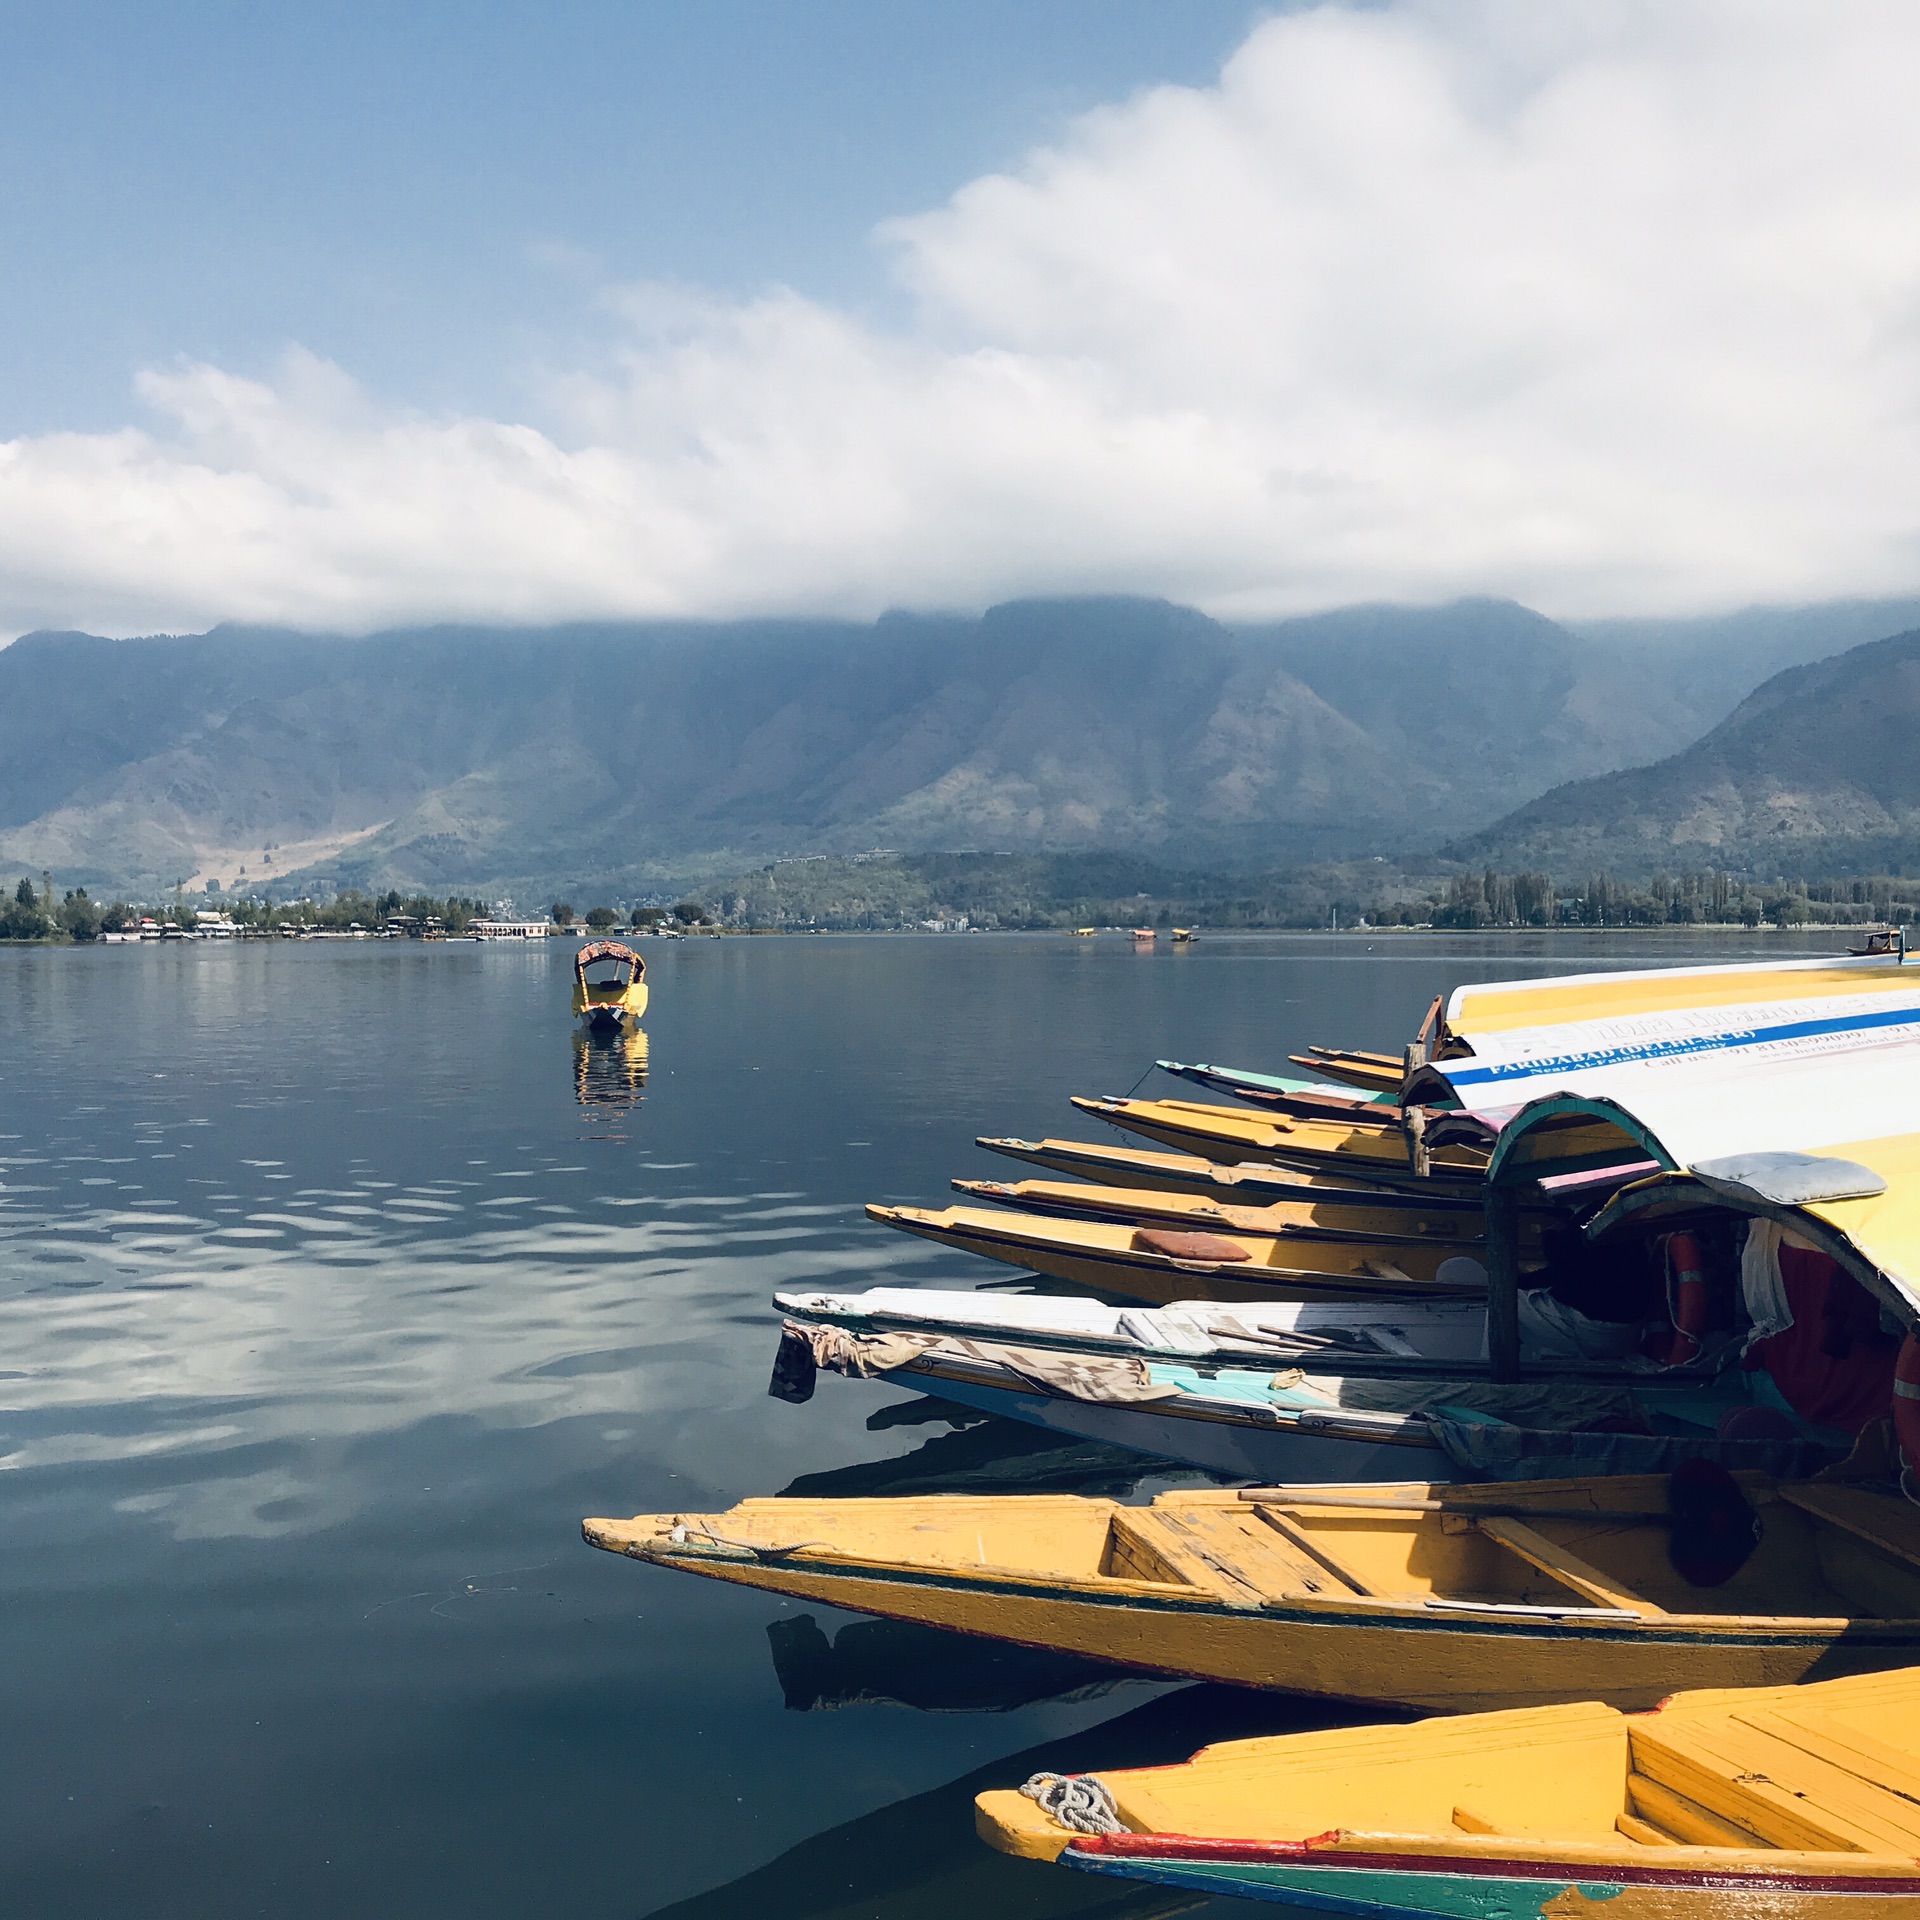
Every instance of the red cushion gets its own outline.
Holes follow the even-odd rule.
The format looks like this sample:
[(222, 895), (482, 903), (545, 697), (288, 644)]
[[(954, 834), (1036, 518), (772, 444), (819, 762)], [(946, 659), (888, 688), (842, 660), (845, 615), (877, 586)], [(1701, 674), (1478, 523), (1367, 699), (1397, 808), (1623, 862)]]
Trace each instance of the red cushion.
[(1131, 1242), (1132, 1248), (1174, 1258), (1215, 1262), (1245, 1262), (1251, 1258), (1247, 1250), (1237, 1243), (1213, 1234), (1195, 1231), (1178, 1231), (1141, 1227), (1134, 1232)]

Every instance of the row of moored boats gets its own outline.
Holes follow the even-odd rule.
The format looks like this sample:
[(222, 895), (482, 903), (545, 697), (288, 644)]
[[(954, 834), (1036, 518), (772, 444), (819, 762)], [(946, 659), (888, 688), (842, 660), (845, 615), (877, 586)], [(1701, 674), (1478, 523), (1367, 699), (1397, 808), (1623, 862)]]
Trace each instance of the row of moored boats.
[(1188, 1678), (1419, 1709), (1437, 1718), (1211, 1747), (1182, 1766), (1036, 1779), (978, 1801), (981, 1833), (1005, 1851), (1128, 1878), (1348, 1912), (1459, 1916), (1557, 1913), (1620, 1898), (1622, 1914), (1920, 1912), (1920, 974), (1897, 952), (1828, 961), (1605, 974), (1463, 987), (1435, 1006), (1400, 1057), (1316, 1047), (1287, 1074), (1160, 1062), (1216, 1099), (1076, 1099), (1113, 1141), (982, 1139), (1024, 1177), (956, 1183), (963, 1205), (869, 1208), (874, 1220), (1076, 1290), (787, 1292), (772, 1391), (801, 1402), (824, 1369), (1205, 1469), (1216, 1484), (1161, 1493), (1147, 1505), (1057, 1495), (748, 1500), (726, 1512), (588, 1520), (590, 1543), (662, 1565), (841, 1607)]

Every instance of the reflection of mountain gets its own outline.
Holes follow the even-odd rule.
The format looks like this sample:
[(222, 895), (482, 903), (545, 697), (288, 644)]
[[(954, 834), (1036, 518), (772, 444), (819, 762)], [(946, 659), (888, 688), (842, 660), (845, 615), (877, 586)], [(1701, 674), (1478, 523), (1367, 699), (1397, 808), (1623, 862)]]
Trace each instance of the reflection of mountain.
[(1002, 1856), (976, 1838), (971, 1801), (980, 1790), (1018, 1785), (1036, 1772), (1150, 1765), (1183, 1760), (1200, 1747), (1223, 1740), (1365, 1722), (1365, 1709), (1208, 1687), (1179, 1689), (1085, 1732), (995, 1761), (960, 1779), (819, 1834), (730, 1883), (656, 1911), (650, 1920), (982, 1920), (1165, 1920), (1212, 1906), (1192, 1895), (1144, 1888), (1116, 1893), (1111, 1880)]
[(830, 1641), (810, 1614), (772, 1621), (767, 1630), (775, 1668), (789, 1711), (868, 1704), (895, 1704), (926, 1711), (1008, 1711), (1041, 1700), (1098, 1696), (1125, 1682), (1106, 1664), (895, 1621), (859, 1620), (844, 1625)]
[(648, 1073), (649, 1045), (647, 1033), (636, 1029), (633, 1033), (604, 1037), (577, 1030), (573, 1037), (576, 1096), (581, 1106), (621, 1115), (631, 1112), (641, 1100)]
[(959, 1431), (941, 1433), (904, 1456), (799, 1476), (783, 1490), (783, 1496), (825, 1498), (914, 1493), (1072, 1493), (1104, 1497), (1125, 1497), (1147, 1476), (1186, 1472), (1127, 1450), (1049, 1433), (1010, 1421), (991, 1419)]

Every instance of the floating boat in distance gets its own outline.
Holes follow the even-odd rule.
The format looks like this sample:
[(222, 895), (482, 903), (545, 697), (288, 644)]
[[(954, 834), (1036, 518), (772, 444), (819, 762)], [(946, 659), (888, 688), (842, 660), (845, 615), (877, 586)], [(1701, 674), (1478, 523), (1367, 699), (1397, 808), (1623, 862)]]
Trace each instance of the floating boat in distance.
[(608, 1035), (632, 1030), (646, 1010), (649, 996), (644, 959), (624, 944), (600, 940), (582, 947), (576, 955), (573, 1011), (592, 1033)]
[(1890, 1920), (1920, 1907), (1920, 1669), (1795, 1686), (1675, 1692), (1655, 1712), (1628, 1716), (1597, 1702), (1221, 1743), (1178, 1765), (1072, 1776), (1038, 1775), (1023, 1788), (977, 1796), (976, 1830), (998, 1850), (1137, 1881), (1335, 1912), (1436, 1920), (1614, 1911), (1673, 1920), (1746, 1920), (1758, 1914)]
[(1677, 1674), (1713, 1687), (1770, 1686), (1920, 1665), (1920, 1512), (1889, 1487), (1776, 1480), (1695, 1463), (1700, 1472), (1494, 1484), (1317, 1485), (1162, 1493), (1148, 1506), (1063, 1496), (750, 1499), (721, 1514), (659, 1513), (583, 1522), (588, 1544), (673, 1568), (838, 1607), (1092, 1657), (1156, 1674), (1454, 1713), (1597, 1700), (1625, 1709), (1649, 1707), (1670, 1693)]
[(1075, 928), (1071, 930), (1072, 937), (1081, 938), (1092, 938), (1097, 936), (1098, 928), (1090, 926)]
[(1903, 960), (1907, 949), (1905, 926), (1897, 926), (1889, 929), (1870, 932), (1866, 935), (1864, 944), (1847, 948), (1849, 955), (1859, 957), (1895, 956)]
[(1171, 930), (1172, 945), (1191, 945), (1194, 941), (1195, 935), (1192, 929), (1176, 927)]
[(1133, 928), (1130, 937), (1136, 944), (1147, 945), (1155, 944), (1157, 938), (1157, 933), (1155, 929), (1149, 928)]
[(1328, 1238), (1227, 1228), (1204, 1231), (956, 1207), (938, 1211), (871, 1203), (867, 1218), (947, 1246), (1128, 1299), (1165, 1303), (1190, 1297), (1231, 1301), (1485, 1298), (1487, 1271), (1473, 1255), (1479, 1242)]

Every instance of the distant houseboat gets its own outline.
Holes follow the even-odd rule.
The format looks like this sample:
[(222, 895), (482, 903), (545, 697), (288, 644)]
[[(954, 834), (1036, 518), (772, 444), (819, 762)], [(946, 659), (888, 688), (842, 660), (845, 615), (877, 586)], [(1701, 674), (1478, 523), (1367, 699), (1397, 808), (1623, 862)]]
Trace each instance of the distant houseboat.
[(561, 930), (548, 921), (511, 921), (499, 919), (476, 919), (468, 923), (467, 931), (473, 939), (501, 939), (518, 940), (544, 938)]

